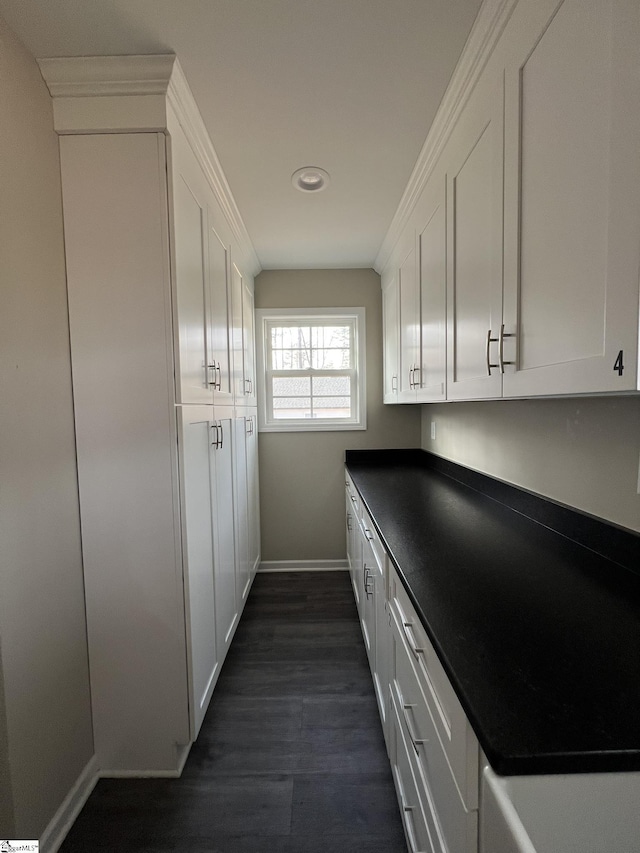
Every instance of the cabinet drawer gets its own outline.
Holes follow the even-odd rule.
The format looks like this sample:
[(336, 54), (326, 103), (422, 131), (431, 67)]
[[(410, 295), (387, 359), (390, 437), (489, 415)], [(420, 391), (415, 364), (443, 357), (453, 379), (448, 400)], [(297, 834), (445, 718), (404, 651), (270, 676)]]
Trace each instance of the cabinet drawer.
[(390, 590), (389, 601), (399, 635), (406, 650), (430, 713), (437, 738), (442, 748), (464, 805), (469, 811), (478, 807), (479, 767), (479, 748), (478, 743), (460, 703), (395, 570), (390, 568)]
[(395, 702), (392, 698), (392, 706), (390, 736), (390, 755), (395, 786), (408, 846), (409, 853), (448, 853), (440, 844), (437, 826), (432, 813), (424, 811), (409, 757), (409, 750), (404, 735)]
[(359, 495), (349, 475), (345, 474), (345, 482), (347, 498), (347, 503), (352, 505), (354, 515), (359, 523), (361, 519), (361, 507)]
[(450, 853), (472, 853), (477, 850), (477, 811), (467, 809), (457, 785), (436, 731), (434, 723), (399, 627), (394, 618), (393, 623), (393, 671), (391, 691), (398, 713), (424, 810), (434, 812), (434, 821), (440, 833), (442, 848)]
[(366, 509), (362, 505), (361, 510), (361, 522), (362, 532), (365, 538), (369, 542), (380, 571), (384, 573), (385, 567), (385, 551), (379, 536)]

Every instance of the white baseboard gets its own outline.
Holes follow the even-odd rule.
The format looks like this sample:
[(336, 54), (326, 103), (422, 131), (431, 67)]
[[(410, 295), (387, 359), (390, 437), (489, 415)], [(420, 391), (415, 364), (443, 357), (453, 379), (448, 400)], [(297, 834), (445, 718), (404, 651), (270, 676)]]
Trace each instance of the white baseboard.
[(61, 845), (94, 788), (99, 776), (96, 756), (93, 756), (87, 764), (44, 831), (40, 838), (40, 853), (56, 853)]
[(325, 571), (348, 570), (348, 564), (346, 559), (340, 560), (296, 560), (274, 561), (262, 561), (259, 566), (258, 571), (262, 572)]

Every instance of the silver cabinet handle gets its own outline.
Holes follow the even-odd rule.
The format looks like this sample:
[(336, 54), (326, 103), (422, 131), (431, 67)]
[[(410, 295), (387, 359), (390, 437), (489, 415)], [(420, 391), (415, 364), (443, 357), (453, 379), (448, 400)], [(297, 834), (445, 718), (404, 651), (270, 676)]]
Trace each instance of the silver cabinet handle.
[(364, 528), (364, 532), (365, 538), (369, 541), (373, 541), (373, 537), (370, 530), (368, 528)]
[(504, 324), (502, 324), (500, 328), (499, 339), (499, 365), (500, 371), (503, 375), (505, 365), (515, 365), (515, 361), (504, 361), (504, 339), (507, 338), (515, 337), (515, 334), (504, 332)]
[(500, 363), (491, 363), (490, 358), (490, 346), (492, 342), (498, 342), (500, 338), (492, 337), (492, 332), (490, 328), (487, 333), (486, 348), (486, 363), (488, 374), (490, 377), (492, 368), (499, 368), (501, 367)]
[(403, 629), (404, 633), (412, 652), (417, 659), (419, 655), (424, 655), (424, 650), (416, 645), (415, 640), (412, 629), (414, 624), (411, 622), (403, 621)]
[(346, 522), (349, 533), (352, 529), (351, 522), (351, 515), (348, 511), (347, 513)]
[(217, 380), (217, 390), (221, 391), (222, 390), (221, 385), (221, 366), (219, 362), (216, 367), (216, 371), (218, 379)]
[(218, 449), (220, 445), (219, 438), (219, 428), (217, 423), (211, 423), (211, 430), (214, 431), (215, 429), (215, 438), (212, 440), (211, 445), (214, 449)]
[(391, 378), (391, 389), (392, 393), (398, 391), (398, 379), (397, 375), (393, 375)]
[(223, 423), (221, 420), (219, 425), (220, 429), (220, 441), (219, 448), (221, 449), (223, 448), (224, 440), (224, 434)]
[[(214, 361), (206, 366), (207, 382), (208, 386), (212, 386), (214, 389), (217, 387), (216, 378), (217, 363)], [(210, 378), (209, 371), (213, 371), (213, 379)]]
[(403, 793), (402, 798), (402, 808), (405, 819), (404, 823), (406, 828), (409, 845), (410, 853), (422, 853), (418, 849), (417, 842), (415, 835), (415, 830), (413, 824), (413, 815), (414, 807), (407, 804)]
[(418, 745), (423, 744), (428, 742), (428, 740), (419, 738), (416, 735), (414, 727), (407, 712), (417, 706), (414, 704), (402, 702), (402, 710), (408, 733), (416, 754), (419, 754)]
[(413, 375), (414, 369), (413, 367), (409, 369), (409, 388), (413, 388), (414, 387), (413, 382)]
[(364, 570), (364, 588), (367, 598), (370, 598), (373, 594), (373, 590), (369, 588), (369, 582), (372, 578), (371, 570), (365, 563)]
[(350, 497), (352, 502), (355, 504), (357, 503), (357, 500), (355, 496), (351, 495)]
[(421, 369), (417, 364), (414, 368), (414, 387), (419, 388), (421, 383), (421, 378), (415, 379), (415, 374), (417, 373), (420, 378), (421, 374)]

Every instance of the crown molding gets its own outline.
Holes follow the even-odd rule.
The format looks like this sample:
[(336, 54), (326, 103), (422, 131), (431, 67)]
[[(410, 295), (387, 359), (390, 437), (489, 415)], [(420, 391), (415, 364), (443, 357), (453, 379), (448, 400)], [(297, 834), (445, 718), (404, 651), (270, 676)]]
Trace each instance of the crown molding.
[(373, 267), (379, 274), (383, 271), (404, 229), (408, 223), (418, 200), (433, 170), (469, 96), (494, 49), (518, 1), (514, 0), (484, 0), (451, 79), (387, 232), (382, 242)]
[(176, 57), (172, 54), (158, 55), (73, 57), (38, 59), (38, 65), (52, 97), (85, 97), (147, 95), (166, 94)]
[(260, 272), (261, 266), (196, 102), (176, 55), (157, 55), (51, 58), (38, 60), (42, 75), (53, 98), (55, 127), (58, 133), (167, 131), (167, 105), (171, 108), (212, 188), (228, 222), (236, 243), (235, 250), (241, 254), (244, 271), (255, 276)]
[(188, 140), (191, 147), (213, 190), (227, 220), (237, 243), (237, 248), (243, 256), (244, 268), (254, 276), (261, 272), (261, 266), (249, 235), (211, 140), (194, 97), (177, 58), (174, 64), (167, 92), (167, 100)]

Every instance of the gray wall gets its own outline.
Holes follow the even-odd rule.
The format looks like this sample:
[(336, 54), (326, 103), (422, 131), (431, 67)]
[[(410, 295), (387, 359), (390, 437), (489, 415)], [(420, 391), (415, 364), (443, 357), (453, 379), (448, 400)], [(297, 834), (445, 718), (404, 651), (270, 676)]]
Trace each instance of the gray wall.
[(261, 433), (259, 437), (262, 555), (262, 561), (290, 560), (345, 559), (344, 508), (344, 449), (420, 446), (420, 406), (382, 406), (382, 319), (380, 277), (371, 269), (347, 270), (294, 270), (262, 272), (255, 281), (256, 308), (366, 307), (367, 379), (367, 430), (361, 431), (294, 433)]
[[(440, 455), (634, 530), (640, 531), (640, 496), (638, 492), (640, 448), (640, 397), (603, 397), (538, 400), (454, 403), (423, 406), (423, 447)], [(430, 422), (436, 422), (436, 440), (430, 439)]]
[(46, 827), (93, 753), (73, 422), (58, 147), (53, 127), (51, 101), (35, 62), (0, 19), (0, 303), (0, 395), (0, 680), (4, 687), (0, 726), (0, 837), (36, 839)]

